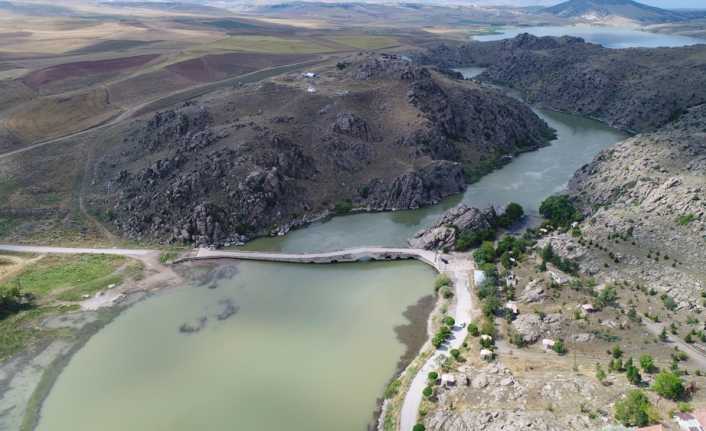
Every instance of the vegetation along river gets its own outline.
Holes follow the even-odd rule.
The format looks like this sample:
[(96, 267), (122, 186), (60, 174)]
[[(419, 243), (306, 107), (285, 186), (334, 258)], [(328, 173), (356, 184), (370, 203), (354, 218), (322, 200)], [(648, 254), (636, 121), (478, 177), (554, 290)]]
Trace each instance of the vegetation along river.
[[(363, 430), (370, 421), (377, 402), (408, 346), (416, 351), (425, 336), (425, 321), (430, 310), (434, 271), (419, 262), (408, 262), (368, 263), (321, 266), (255, 263), (227, 263), (225, 267), (193, 267), (186, 270), (196, 279), (191, 285), (162, 292), (132, 306), (90, 339), (61, 373), (43, 406), (38, 428), (43, 431), (134, 430), (255, 429), (263, 431)], [(594, 121), (570, 115), (540, 110), (539, 114), (558, 132), (558, 138), (548, 147), (516, 157), (514, 161), (470, 186), (465, 193), (436, 206), (414, 211), (348, 215), (312, 225), (283, 237), (260, 239), (245, 248), (293, 251), (331, 250), (362, 245), (404, 246), (406, 238), (432, 221), (447, 208), (462, 202), (476, 206), (503, 205), (512, 200), (523, 205), (532, 215), (543, 198), (564, 188), (572, 173), (602, 149), (624, 138), (624, 134)]]

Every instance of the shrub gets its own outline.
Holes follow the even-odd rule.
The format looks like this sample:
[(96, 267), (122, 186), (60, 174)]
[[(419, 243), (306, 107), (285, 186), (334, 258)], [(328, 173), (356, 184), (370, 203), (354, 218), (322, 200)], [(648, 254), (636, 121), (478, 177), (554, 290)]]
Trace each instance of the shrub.
[(648, 373), (652, 373), (656, 369), (653, 358), (649, 355), (645, 354), (647, 355), (642, 355), (640, 358), (640, 365), (644, 372)]
[(397, 395), (401, 386), (401, 381), (397, 379), (396, 379), (389, 384), (384, 393), (384, 398), (389, 399)]
[(460, 350), (456, 349), (452, 349), (450, 352), (451, 356), (455, 359), (458, 360), (460, 356)]
[(494, 246), (492, 242), (488, 241), (484, 241), (481, 245), (479, 249), (475, 251), (473, 255), (475, 260), (477, 264), (490, 263), (494, 263), (496, 259), (496, 254)]
[(425, 431), (425, 426), (422, 424), (418, 423), (416, 424), (415, 424), (412, 430), (413, 431)]
[(474, 323), (470, 323), (468, 326), (468, 331), (470, 335), (476, 337), (480, 335), (480, 332), (478, 326)]
[(455, 249), (459, 251), (466, 251), (479, 246), (484, 241), (493, 241), (496, 236), (496, 231), (493, 229), (484, 229), (482, 230), (463, 230), (458, 236), (454, 245)]
[(439, 376), (437, 372), (433, 371), (431, 372), (429, 372), (427, 377), (429, 381), (434, 382), (438, 379)]
[(644, 392), (640, 390), (632, 390), (627, 395), (625, 399), (616, 402), (614, 414), (616, 420), (626, 426), (635, 427), (633, 426), (642, 427), (656, 422), (659, 417)]
[(683, 397), (685, 391), (682, 378), (676, 374), (668, 371), (661, 371), (655, 378), (652, 388), (656, 393), (665, 398), (673, 400), (677, 400)]
[(430, 386), (426, 386), (423, 390), (423, 392), (422, 392), (425, 397), (428, 398), (432, 396), (434, 392), (432, 387)]
[(621, 346), (615, 345), (611, 351), (611, 354), (613, 358), (617, 359), (622, 357), (623, 353), (623, 352), (620, 347)]
[(453, 317), (449, 316), (445, 316), (442, 320), (442, 323), (447, 326), (449, 327), (453, 327), (455, 323), (455, 319)]
[(693, 411), (693, 407), (688, 403), (686, 402), (678, 402), (677, 405), (678, 410), (683, 413), (689, 413)]
[(676, 222), (678, 225), (685, 226), (691, 223), (697, 217), (692, 213), (688, 213), (683, 215), (682, 215), (677, 218)]
[(602, 368), (600, 364), (601, 363), (596, 363), (596, 373), (595, 375), (597, 380), (601, 382), (602, 383), (606, 378), (606, 374), (605, 372)]
[(440, 289), (445, 286), (451, 286), (452, 282), (449, 276), (445, 274), (440, 274), (436, 277), (434, 286), (436, 291)]
[(338, 202), (334, 205), (334, 210), (335, 214), (340, 215), (346, 214), (350, 212), (352, 210), (353, 206), (352, 202), (350, 199), (346, 199)]
[(566, 354), (568, 350), (567, 349), (563, 341), (564, 340), (558, 339), (554, 344), (552, 348), (557, 354), (562, 355)]
[(634, 365), (630, 364), (626, 369), (626, 376), (629, 382), (636, 386), (640, 384), (642, 381), (641, 376), (638, 370)]

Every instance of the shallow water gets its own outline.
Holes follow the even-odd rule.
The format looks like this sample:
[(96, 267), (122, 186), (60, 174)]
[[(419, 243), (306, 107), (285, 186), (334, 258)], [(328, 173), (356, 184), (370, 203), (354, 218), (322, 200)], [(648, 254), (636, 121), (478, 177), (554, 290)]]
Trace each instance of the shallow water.
[[(60, 376), (43, 409), (38, 429), (44, 431), (144, 431), (243, 430), (364, 430), (387, 381), (393, 376), (399, 359), (406, 347), (396, 338), (395, 327), (410, 323), (402, 314), (410, 306), (433, 291), (434, 270), (420, 263), (410, 262), (345, 264), (317, 266), (239, 262), (236, 276), (218, 281), (218, 288), (188, 287), (166, 291), (134, 305), (91, 339)], [(206, 327), (194, 334), (179, 333), (179, 327), (186, 322), (196, 322), (206, 316)], [(226, 299), (239, 308), (236, 314), (220, 322), (216, 316), (224, 311)]]
[(499, 29), (497, 34), (473, 36), (473, 40), (487, 41), (511, 38), (522, 33), (528, 33), (538, 36), (562, 36), (566, 35), (580, 37), (590, 42), (602, 45), (609, 48), (645, 47), (649, 48), (660, 47), (675, 47), (706, 43), (706, 40), (687, 36), (673, 35), (653, 33), (630, 28), (584, 25), (575, 25), (571, 26), (547, 26), (525, 27), (507, 27)]

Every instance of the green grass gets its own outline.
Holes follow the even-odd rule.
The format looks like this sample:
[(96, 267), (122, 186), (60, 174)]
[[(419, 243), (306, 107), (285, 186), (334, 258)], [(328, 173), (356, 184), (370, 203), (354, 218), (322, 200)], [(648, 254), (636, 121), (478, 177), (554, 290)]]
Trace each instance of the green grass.
[(50, 331), (39, 329), (37, 323), (39, 319), (58, 310), (56, 307), (41, 307), (23, 311), (0, 320), (0, 361), (13, 355), (23, 349), (28, 345), (37, 340), (41, 335)]
[(696, 217), (693, 213), (689, 213), (680, 216), (677, 218), (676, 223), (681, 226), (685, 226), (689, 224), (696, 219)]
[(72, 255), (70, 256), (48, 256), (29, 266), (12, 280), (0, 285), (0, 288), (19, 285), (22, 290), (33, 294), (39, 297), (45, 296), (55, 290), (71, 288), (71, 291), (77, 291), (86, 292), (105, 287), (111, 283), (107, 283), (109, 277), (119, 266), (125, 262), (125, 258), (121, 256), (99, 255)]
[(161, 253), (159, 258), (160, 262), (160, 263), (165, 264), (174, 260), (178, 257), (179, 253), (177, 250), (166, 250), (162, 252)]
[(19, 224), (19, 220), (14, 218), (0, 217), (0, 237), (3, 237), (9, 234)]
[(315, 40), (308, 40), (267, 36), (238, 35), (216, 41), (207, 45), (207, 48), (265, 53), (290, 54), (320, 53), (332, 51), (332, 49), (316, 42)]

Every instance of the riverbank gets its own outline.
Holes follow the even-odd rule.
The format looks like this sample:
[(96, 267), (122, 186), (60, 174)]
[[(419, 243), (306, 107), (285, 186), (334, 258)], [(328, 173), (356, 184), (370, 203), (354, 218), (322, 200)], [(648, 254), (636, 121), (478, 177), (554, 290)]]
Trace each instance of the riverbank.
[(180, 277), (169, 268), (159, 264), (159, 252), (151, 250), (50, 248), (31, 246), (0, 245), (0, 255), (7, 253), (18, 266), (5, 273), (0, 285), (18, 286), (22, 292), (35, 296), (31, 307), (5, 319), (4, 324), (11, 319), (14, 326), (11, 345), (4, 344), (3, 349), (7, 356), (0, 363), (0, 401), (4, 414), (0, 415), (0, 429), (32, 430), (36, 424), (41, 405), (61, 371), (71, 358), (89, 339), (122, 311), (149, 292), (179, 284)]

